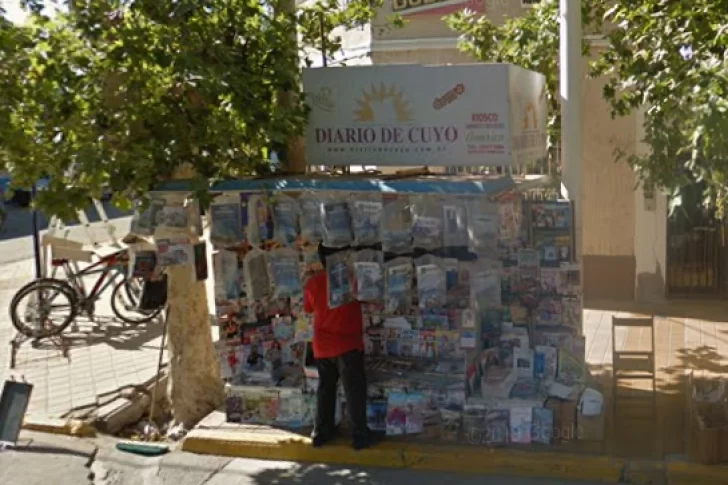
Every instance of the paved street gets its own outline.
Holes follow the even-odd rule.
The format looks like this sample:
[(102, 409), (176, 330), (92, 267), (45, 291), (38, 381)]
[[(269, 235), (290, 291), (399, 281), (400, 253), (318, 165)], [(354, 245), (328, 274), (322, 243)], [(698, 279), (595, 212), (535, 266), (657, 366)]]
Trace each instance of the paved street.
[(114, 448), (115, 442), (108, 438), (83, 440), (24, 432), (18, 450), (0, 452), (0, 482), (4, 485), (209, 485), (396, 485), (407, 483), (425, 485), (591, 485), (586, 482), (553, 481), (535, 478), (531, 479), (385, 469), (355, 468), (273, 461), (237, 459), (172, 452), (162, 457), (151, 458), (120, 452)]

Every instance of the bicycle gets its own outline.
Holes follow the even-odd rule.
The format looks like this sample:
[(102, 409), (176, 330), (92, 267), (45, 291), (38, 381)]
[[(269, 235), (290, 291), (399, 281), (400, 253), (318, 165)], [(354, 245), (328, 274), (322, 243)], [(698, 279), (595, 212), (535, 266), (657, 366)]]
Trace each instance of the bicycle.
[[(52, 259), (53, 272), (50, 277), (37, 279), (18, 290), (11, 301), (10, 306), (11, 321), (20, 334), (36, 339), (47, 338), (61, 334), (80, 314), (86, 314), (90, 319), (94, 318), (96, 303), (109, 287), (113, 287), (111, 294), (111, 308), (115, 316), (123, 322), (135, 325), (146, 323), (158, 316), (162, 310), (163, 306), (147, 311), (139, 308), (144, 281), (143, 278), (128, 277), (129, 258), (127, 250), (121, 251), (104, 257), (80, 271), (75, 271), (68, 259)], [(90, 293), (86, 291), (83, 278), (99, 274)], [(53, 324), (51, 312), (64, 310), (68, 312), (61, 319), (60, 324)], [(30, 306), (22, 314), (18, 311), (21, 303), (27, 296), (30, 300)], [(55, 278), (58, 269), (63, 269), (66, 280)], [(62, 298), (64, 304), (53, 304), (57, 297)], [(134, 316), (122, 314), (122, 309), (130, 311)], [(116, 300), (122, 300), (121, 305)]]

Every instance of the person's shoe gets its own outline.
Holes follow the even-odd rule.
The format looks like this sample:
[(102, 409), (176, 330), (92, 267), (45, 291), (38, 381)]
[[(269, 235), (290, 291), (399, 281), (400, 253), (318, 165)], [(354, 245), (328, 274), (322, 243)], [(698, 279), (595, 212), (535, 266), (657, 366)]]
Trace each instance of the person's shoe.
[(317, 434), (313, 436), (312, 437), (312, 445), (314, 448), (318, 448), (323, 446), (329, 442), (333, 440), (333, 436), (329, 434)]

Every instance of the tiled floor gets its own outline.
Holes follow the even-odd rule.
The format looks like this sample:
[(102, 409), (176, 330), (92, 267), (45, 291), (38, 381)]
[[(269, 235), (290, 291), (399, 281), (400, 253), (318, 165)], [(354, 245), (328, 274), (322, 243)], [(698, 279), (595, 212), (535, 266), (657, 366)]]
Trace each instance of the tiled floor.
[(0, 365), (0, 383), (11, 376), (20, 379), (25, 379), (34, 385), (28, 414), (46, 417), (61, 417), (73, 409), (92, 405), (105, 400), (105, 396), (125, 386), (141, 384), (153, 378), (156, 371), (162, 324), (155, 322), (135, 327), (122, 324), (112, 319), (108, 297), (97, 305), (97, 322), (93, 323), (84, 318), (78, 319), (78, 328), (65, 332), (70, 344), (70, 359), (64, 358), (58, 349), (47, 343), (38, 348), (33, 348), (30, 341), (25, 342), (17, 353), (16, 366), (14, 370), (9, 369), (10, 357), (9, 343), (15, 334), (7, 312), (11, 299), (18, 288), (33, 279), (33, 266), (32, 259), (2, 266), (0, 273)]
[[(605, 302), (588, 304), (584, 314), (584, 331), (587, 341), (586, 358), (594, 376), (599, 380), (607, 397), (607, 448), (610, 453), (621, 455), (670, 455), (686, 453), (687, 376), (691, 371), (696, 376), (710, 377), (727, 374), (728, 368), (728, 302), (677, 301), (657, 307), (641, 307)], [(614, 316), (654, 316), (657, 378), (657, 414), (655, 418), (649, 401), (651, 384), (647, 382), (620, 383), (620, 394), (644, 397), (635, 401), (620, 398), (617, 403), (618, 419), (612, 417), (612, 318)], [(618, 330), (616, 342), (619, 350), (641, 350), (650, 348), (649, 330), (636, 328)], [(621, 417), (636, 414), (644, 416), (640, 418)]]

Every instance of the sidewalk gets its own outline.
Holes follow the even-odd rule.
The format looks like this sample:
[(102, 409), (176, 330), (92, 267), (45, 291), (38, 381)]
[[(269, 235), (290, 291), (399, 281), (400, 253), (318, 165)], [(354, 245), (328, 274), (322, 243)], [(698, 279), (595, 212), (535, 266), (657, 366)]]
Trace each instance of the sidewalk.
[(34, 385), (26, 420), (42, 420), (64, 418), (74, 409), (103, 405), (114, 398), (119, 389), (144, 383), (153, 378), (156, 370), (162, 325), (154, 322), (136, 327), (119, 323), (113, 319), (108, 295), (98, 303), (96, 311), (97, 322), (93, 323), (84, 317), (78, 319), (77, 328), (70, 327), (64, 334), (70, 343), (69, 359), (63, 357), (61, 351), (45, 340), (38, 349), (33, 348), (30, 341), (25, 342), (17, 353), (15, 370), (9, 369), (11, 349), (9, 343), (16, 334), (7, 313), (12, 296), (20, 287), (34, 279), (33, 260), (27, 259), (0, 266), (0, 307), (5, 311), (0, 316), (0, 383), (13, 376), (17, 379), (23, 378)]

